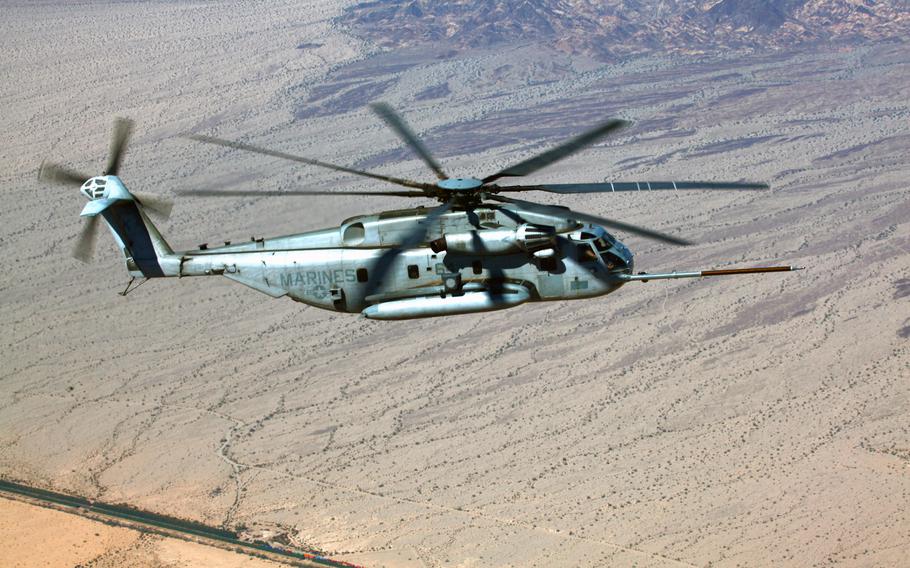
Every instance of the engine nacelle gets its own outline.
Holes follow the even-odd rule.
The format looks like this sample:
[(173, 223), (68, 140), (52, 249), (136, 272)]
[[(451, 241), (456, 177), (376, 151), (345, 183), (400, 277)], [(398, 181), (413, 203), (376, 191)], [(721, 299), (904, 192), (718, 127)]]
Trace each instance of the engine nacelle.
[(435, 252), (445, 251), (458, 254), (485, 255), (501, 255), (519, 252), (531, 252), (552, 246), (555, 233), (553, 228), (525, 223), (514, 229), (488, 229), (459, 233), (448, 234), (430, 243), (431, 249)]

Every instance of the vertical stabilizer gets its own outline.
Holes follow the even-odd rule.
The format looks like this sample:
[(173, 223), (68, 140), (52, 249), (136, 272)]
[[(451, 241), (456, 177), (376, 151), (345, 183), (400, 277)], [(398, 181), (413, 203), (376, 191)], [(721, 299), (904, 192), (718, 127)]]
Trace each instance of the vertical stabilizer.
[(91, 199), (80, 215), (88, 217), (101, 216), (106, 222), (125, 257), (128, 269), (131, 275), (149, 278), (166, 276), (161, 262), (164, 257), (173, 255), (173, 251), (149, 218), (140, 201), (126, 189), (120, 179), (115, 176), (100, 176), (88, 180), (83, 187), (83, 192)]

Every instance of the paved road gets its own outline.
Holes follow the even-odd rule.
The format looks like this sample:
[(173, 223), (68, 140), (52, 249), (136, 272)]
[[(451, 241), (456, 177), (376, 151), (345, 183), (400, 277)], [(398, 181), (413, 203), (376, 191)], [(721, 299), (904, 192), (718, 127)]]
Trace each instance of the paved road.
[(118, 519), (128, 520), (133, 524), (158, 532), (162, 529), (173, 532), (214, 540), (247, 550), (249, 554), (265, 553), (281, 557), (294, 564), (301, 566), (324, 566), (350, 568), (356, 565), (306, 553), (294, 552), (273, 547), (265, 543), (252, 543), (238, 539), (237, 533), (203, 524), (140, 510), (124, 505), (115, 505), (93, 501), (85, 498), (45, 490), (0, 479), (0, 491), (25, 496), (46, 503), (51, 503), (72, 508), (76, 514), (84, 514), (88, 512)]

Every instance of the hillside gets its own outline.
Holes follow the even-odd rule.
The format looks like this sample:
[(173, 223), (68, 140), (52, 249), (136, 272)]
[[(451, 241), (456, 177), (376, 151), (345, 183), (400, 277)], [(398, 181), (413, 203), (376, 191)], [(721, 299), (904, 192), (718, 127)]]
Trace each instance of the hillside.
[(829, 42), (844, 43), (905, 38), (910, 30), (910, 4), (904, 1), (878, 2), (871, 0), (722, 0), (715, 2), (651, 0), (526, 0), (519, 2), (458, 0), (446, 2), (427, 0), (379, 0), (353, 5), (343, 18), (355, 31), (384, 46), (399, 47), (444, 42), (458, 48), (476, 48), (505, 43), (532, 41), (546, 43), (563, 52), (609, 59), (625, 55), (655, 52), (698, 53), (737, 49), (791, 48), (801, 44)]

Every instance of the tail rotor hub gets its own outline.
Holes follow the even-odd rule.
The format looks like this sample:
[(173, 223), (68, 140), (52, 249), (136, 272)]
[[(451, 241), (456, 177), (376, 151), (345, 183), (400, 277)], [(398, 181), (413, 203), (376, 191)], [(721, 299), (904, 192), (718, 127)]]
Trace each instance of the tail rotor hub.
[(104, 176), (96, 176), (86, 181), (81, 187), (81, 191), (88, 199), (93, 200), (105, 197), (105, 193), (107, 184), (107, 178)]

